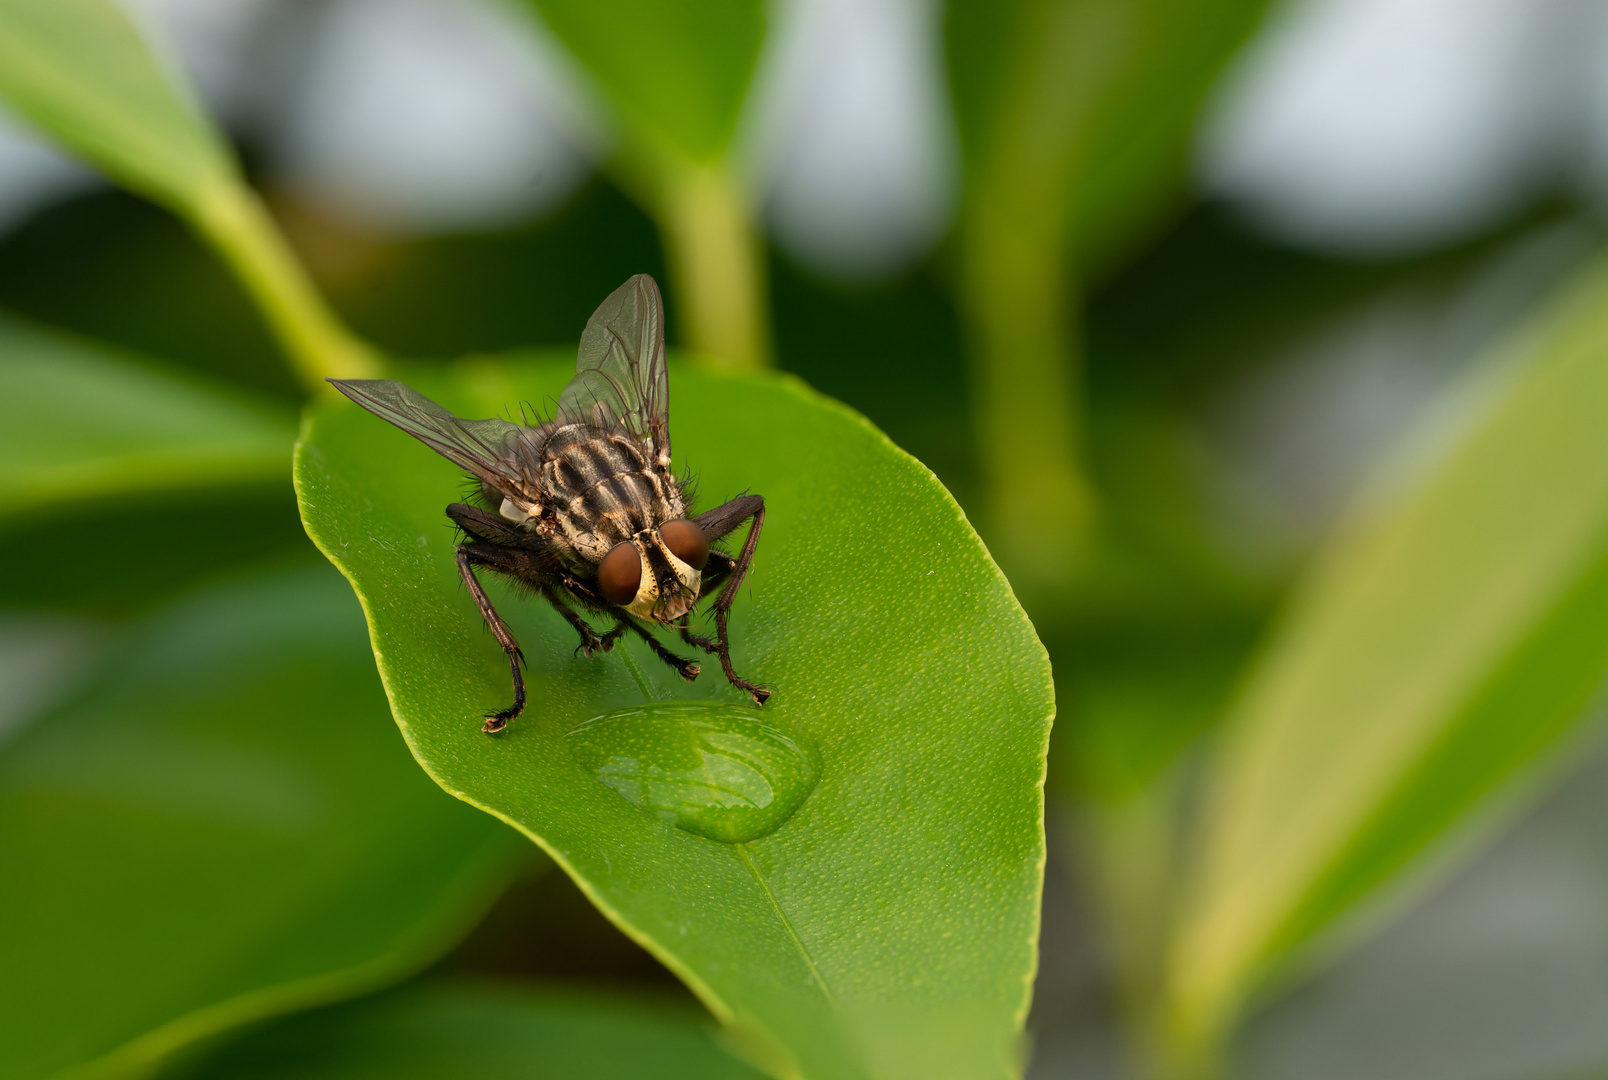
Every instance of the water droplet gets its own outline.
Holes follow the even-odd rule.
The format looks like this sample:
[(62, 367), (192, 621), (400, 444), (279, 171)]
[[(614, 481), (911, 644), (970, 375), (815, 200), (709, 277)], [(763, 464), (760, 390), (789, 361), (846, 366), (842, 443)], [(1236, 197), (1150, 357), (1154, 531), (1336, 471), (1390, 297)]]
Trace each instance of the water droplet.
[(801, 805), (817, 783), (820, 771), (817, 757), (809, 745), (752, 706), (683, 702), (655, 702), (616, 710), (586, 721), (566, 736), (573, 755), (602, 782), (630, 802), (683, 829), (714, 840), (735, 843), (754, 839), (775, 830)]

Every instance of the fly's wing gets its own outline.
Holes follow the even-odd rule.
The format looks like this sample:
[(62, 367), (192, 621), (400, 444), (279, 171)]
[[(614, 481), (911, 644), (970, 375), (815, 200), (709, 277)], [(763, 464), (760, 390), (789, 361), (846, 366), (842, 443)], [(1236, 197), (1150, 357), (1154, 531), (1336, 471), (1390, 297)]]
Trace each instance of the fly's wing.
[(519, 487), (522, 479), (515, 454), (521, 427), (500, 419), (468, 420), (453, 417), (447, 410), (406, 385), (392, 380), (328, 379), (336, 388), (363, 408), (403, 430), (480, 479), (499, 488)]
[(581, 339), (576, 374), (559, 399), (556, 420), (608, 427), (621, 426), (653, 449), (656, 462), (666, 469), (671, 463), (662, 301), (658, 287), (649, 274), (637, 274), (607, 297), (590, 319)]

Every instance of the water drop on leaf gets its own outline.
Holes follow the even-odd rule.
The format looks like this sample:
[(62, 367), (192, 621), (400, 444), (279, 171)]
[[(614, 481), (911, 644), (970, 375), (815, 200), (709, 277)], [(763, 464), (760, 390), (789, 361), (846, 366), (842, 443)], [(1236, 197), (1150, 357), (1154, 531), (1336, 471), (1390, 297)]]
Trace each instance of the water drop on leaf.
[(753, 707), (691, 702), (655, 702), (615, 710), (586, 721), (566, 735), (572, 752), (599, 780), (633, 804), (682, 829), (713, 840), (736, 844), (774, 832), (804, 801), (820, 778), (818, 759), (808, 744)]

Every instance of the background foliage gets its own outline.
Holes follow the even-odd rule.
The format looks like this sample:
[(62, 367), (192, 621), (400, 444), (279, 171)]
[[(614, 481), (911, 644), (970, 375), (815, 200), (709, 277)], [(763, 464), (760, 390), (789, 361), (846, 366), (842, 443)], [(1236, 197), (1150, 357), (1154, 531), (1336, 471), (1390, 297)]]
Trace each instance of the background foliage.
[[(500, 41), (545, 50), (578, 89), (595, 176), (528, 221), (412, 237), (388, 233), (273, 170), (272, 125), (208, 105), (147, 24), (109, 0), (0, 0), (0, 93), (12, 117), (114, 182), (37, 208), (0, 235), (0, 812), (0, 1072), (21, 1077), (461, 1075), (939, 1077), (1145, 1075), (1542, 1077), (1608, 1069), (1592, 1007), (1608, 966), (1608, 928), (1559, 915), (1569, 897), (1599, 899), (1600, 837), (1558, 839), (1603, 808), (1561, 781), (1587, 759), (1608, 654), (1608, 327), (1596, 229), (1571, 192), (1511, 204), (1450, 240), (1356, 256), (1278, 240), (1193, 188), (1189, 169), (1226, 70), (1290, 25), (1251, 0), (955, 0), (929, 11), (958, 188), (942, 241), (901, 270), (836, 281), (772, 244), (775, 181), (757, 161), (776, 79), (808, 5), (538, 0), (501, 9)], [(772, 502), (758, 574), (736, 612), (737, 659), (780, 690), (772, 713), (823, 755), (822, 785), (779, 832), (734, 846), (691, 835), (629, 807), (566, 755), (563, 732), (602, 710), (643, 699), (725, 700), (722, 685), (675, 683), (634, 647), (584, 661), (551, 613), (513, 604), (540, 707), (500, 742), (474, 729), (507, 677), (454, 578), (442, 505), (457, 493), (452, 466), (321, 391), (323, 376), (393, 372), (471, 416), (557, 395), (586, 315), (611, 288), (640, 270), (664, 282), (674, 343), (677, 462), (698, 471), (707, 503), (752, 487)], [(1509, 883), (1486, 907), (1548, 928), (1578, 974), (1541, 985), (1522, 959), (1457, 977), (1501, 922), (1470, 920), (1416, 998), (1390, 998), (1427, 922), (1494, 876)], [(1363, 450), (1324, 435), (1361, 398)], [(1401, 326), (1436, 326), (1387, 371)], [(1507, 1018), (1443, 1038), (1483, 1008)], [(1502, 1038), (1471, 1065), (1452, 1046)]]

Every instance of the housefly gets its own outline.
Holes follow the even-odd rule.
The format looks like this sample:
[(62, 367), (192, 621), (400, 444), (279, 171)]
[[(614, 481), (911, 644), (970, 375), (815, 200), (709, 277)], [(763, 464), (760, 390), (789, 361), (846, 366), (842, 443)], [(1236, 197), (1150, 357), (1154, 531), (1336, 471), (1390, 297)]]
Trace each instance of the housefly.
[[(609, 652), (624, 633), (632, 632), (688, 682), (700, 675), (700, 665), (674, 654), (654, 637), (649, 624), (673, 630), (687, 643), (719, 658), (727, 680), (763, 704), (771, 692), (736, 675), (730, 657), (727, 617), (755, 554), (765, 515), (764, 498), (748, 493), (692, 518), (688, 482), (672, 475), (662, 300), (653, 278), (639, 273), (610, 295), (591, 317), (581, 338), (576, 375), (562, 392), (552, 418), (536, 424), (460, 419), (399, 381), (329, 379), (352, 401), (413, 436), (471, 474), (483, 507), (453, 502), (445, 512), (467, 537), (455, 550), (460, 576), (511, 665), (514, 700), (508, 709), (487, 714), (483, 730), (494, 734), (522, 712), (526, 701), (520, 647), (478, 580), (476, 569), (506, 575), (550, 602), (580, 635), (579, 653)], [(693, 633), (688, 621), (699, 603), (719, 590), (712, 607), (716, 634), (710, 638)], [(711, 546), (751, 519), (752, 524), (736, 557)], [(582, 610), (612, 619), (612, 628), (600, 634), (582, 615)]]

